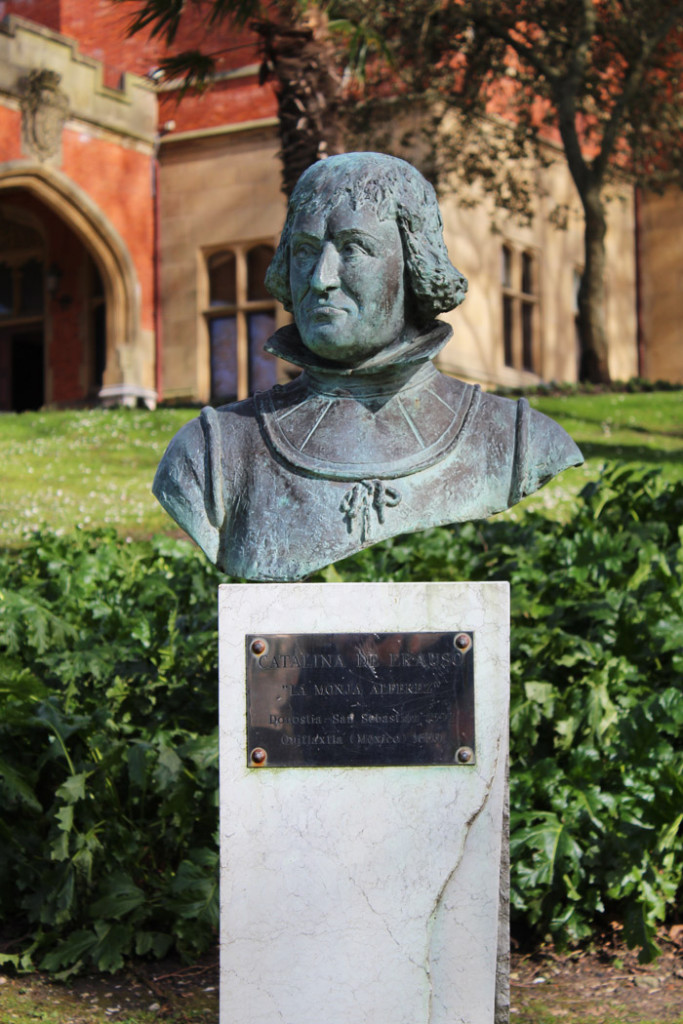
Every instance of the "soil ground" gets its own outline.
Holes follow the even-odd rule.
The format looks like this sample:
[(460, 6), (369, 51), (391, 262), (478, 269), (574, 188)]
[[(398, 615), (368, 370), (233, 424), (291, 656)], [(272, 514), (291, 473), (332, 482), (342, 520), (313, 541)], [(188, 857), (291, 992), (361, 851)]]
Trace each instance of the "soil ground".
[[(594, 951), (559, 954), (550, 946), (530, 955), (512, 952), (510, 1024), (655, 1024), (683, 1024), (683, 925), (677, 925), (660, 935), (662, 954), (652, 965), (639, 964), (636, 952), (627, 949), (615, 939), (608, 939)], [(85, 976), (60, 986), (37, 974), (20, 977), (4, 976), (0, 986), (0, 1023), (42, 1022), (46, 1024), (102, 1024), (107, 1021), (131, 1024), (216, 1024), (218, 1017), (218, 955), (215, 951), (196, 964), (186, 967), (174, 961), (138, 965), (114, 976)]]
[(174, 960), (150, 963), (140, 962), (114, 975), (86, 975), (73, 978), (65, 984), (56, 983), (40, 973), (16, 976), (0, 976), (0, 1024), (103, 1024), (108, 1021), (131, 1024), (216, 1024), (218, 1017), (218, 954), (217, 950), (196, 964), (185, 966)]
[(639, 964), (637, 951), (629, 950), (615, 937), (604, 940), (595, 950), (559, 955), (551, 946), (527, 956), (513, 952), (511, 970), (511, 1024), (549, 1024), (556, 1021), (566, 1024), (613, 1024), (681, 1024), (683, 1020), (683, 925), (675, 925), (657, 938), (663, 953), (651, 964)]

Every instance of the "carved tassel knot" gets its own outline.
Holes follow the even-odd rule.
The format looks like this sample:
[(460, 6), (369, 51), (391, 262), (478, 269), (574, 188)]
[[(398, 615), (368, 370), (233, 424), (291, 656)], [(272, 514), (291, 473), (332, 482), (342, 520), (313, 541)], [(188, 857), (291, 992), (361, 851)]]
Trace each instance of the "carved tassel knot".
[(401, 500), (401, 495), (395, 488), (387, 486), (379, 479), (357, 482), (345, 495), (340, 508), (346, 520), (349, 533), (353, 531), (355, 521), (359, 522), (362, 543), (370, 536), (372, 521), (371, 510), (374, 509), (379, 523), (383, 524), (385, 520), (385, 508), (397, 506)]

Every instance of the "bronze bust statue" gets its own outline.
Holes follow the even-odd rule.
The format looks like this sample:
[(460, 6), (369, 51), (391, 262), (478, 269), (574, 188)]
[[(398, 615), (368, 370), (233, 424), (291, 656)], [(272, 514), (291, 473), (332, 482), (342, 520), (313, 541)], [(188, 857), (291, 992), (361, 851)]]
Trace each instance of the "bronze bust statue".
[(433, 317), (460, 304), (468, 283), (450, 263), (442, 237), (442, 224), (434, 190), (412, 166), (398, 159), (370, 152), (331, 157), (308, 168), (293, 191), (281, 240), (266, 277), (266, 286), (293, 313), (295, 324), (277, 331), (265, 348), (303, 369), (291, 383), (217, 409), (207, 407), (175, 436), (159, 466), (152, 489), (160, 502), (220, 569), (233, 576), (256, 580), (295, 580), (382, 539), (437, 525), (480, 519), (509, 507), (563, 470), (584, 461), (578, 448), (560, 425), (532, 409), (524, 398), (514, 403), (440, 373), (431, 362), (452, 335), (450, 325)]

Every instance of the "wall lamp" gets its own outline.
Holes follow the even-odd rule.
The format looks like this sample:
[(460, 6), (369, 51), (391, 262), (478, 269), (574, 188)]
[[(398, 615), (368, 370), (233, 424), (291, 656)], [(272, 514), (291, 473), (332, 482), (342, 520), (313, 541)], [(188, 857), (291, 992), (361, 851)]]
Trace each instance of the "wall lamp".
[(60, 268), (53, 262), (48, 269), (46, 275), (46, 283), (47, 291), (51, 298), (56, 297), (61, 282), (62, 272)]
[(63, 274), (61, 269), (54, 261), (49, 267), (46, 274), (46, 286), (49, 297), (58, 302), (62, 309), (66, 309), (73, 301), (71, 295), (62, 295), (57, 298), (60, 287)]

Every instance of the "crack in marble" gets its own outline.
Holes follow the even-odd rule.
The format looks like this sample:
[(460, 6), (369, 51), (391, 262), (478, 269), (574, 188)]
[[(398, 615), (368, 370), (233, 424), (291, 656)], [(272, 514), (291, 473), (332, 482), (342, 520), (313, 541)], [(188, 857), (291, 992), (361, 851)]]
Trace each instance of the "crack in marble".
[(447, 892), (461, 865), (467, 846), (468, 839), (471, 828), (487, 806), (498, 772), (501, 750), (502, 736), (498, 735), (496, 739), (495, 753), (492, 768), (488, 779), (485, 784), (485, 788), (481, 802), (465, 822), (462, 831), (462, 841), (456, 862), (447, 875), (439, 891), (428, 919), (427, 926), (425, 957), (425, 972), (430, 980), (427, 1024), (431, 1024), (433, 1017), (433, 1010), (434, 992), (431, 984), (432, 976), (431, 965), (433, 953), (432, 947), (436, 922)]

